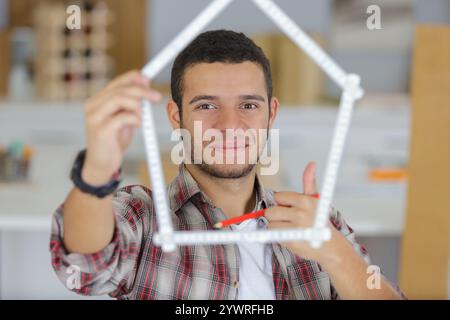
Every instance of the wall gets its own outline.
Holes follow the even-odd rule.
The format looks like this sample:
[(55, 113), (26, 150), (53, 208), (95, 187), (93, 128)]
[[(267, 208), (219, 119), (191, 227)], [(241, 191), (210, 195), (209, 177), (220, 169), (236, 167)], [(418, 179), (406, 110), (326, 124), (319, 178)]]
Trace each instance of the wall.
[[(176, 0), (150, 0), (151, 4), (147, 6), (148, 14), (148, 30), (149, 56), (153, 56), (160, 50), (174, 37), (208, 4), (209, 0), (180, 1)], [(209, 30), (223, 28), (239, 31), (250, 34), (257, 32), (276, 32), (278, 29), (250, 0), (240, 0), (233, 3), (204, 30)], [(288, 0), (278, 0), (275, 2), (306, 30), (314, 32), (323, 33), (327, 31), (332, 7), (332, 0), (298, 0), (294, 1)], [(170, 80), (170, 68), (166, 68), (157, 79), (165, 82)]]

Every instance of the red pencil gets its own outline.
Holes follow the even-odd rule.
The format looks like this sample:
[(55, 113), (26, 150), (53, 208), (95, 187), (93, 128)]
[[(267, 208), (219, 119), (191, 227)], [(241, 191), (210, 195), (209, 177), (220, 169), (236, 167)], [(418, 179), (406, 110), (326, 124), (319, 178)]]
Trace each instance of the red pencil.
[(264, 215), (265, 209), (260, 210), (255, 212), (249, 213), (236, 217), (219, 222), (214, 225), (214, 228), (218, 229), (226, 227), (230, 225), (239, 223), (246, 220), (260, 217)]
[[(226, 227), (230, 225), (240, 223), (246, 220), (260, 217), (264, 215), (265, 211), (265, 209), (264, 209), (250, 213), (247, 213), (240, 216), (225, 220), (221, 222), (216, 223), (213, 228), (220, 229)], [(310, 196), (318, 199), (321, 196), (318, 194), (313, 194), (315, 195)]]

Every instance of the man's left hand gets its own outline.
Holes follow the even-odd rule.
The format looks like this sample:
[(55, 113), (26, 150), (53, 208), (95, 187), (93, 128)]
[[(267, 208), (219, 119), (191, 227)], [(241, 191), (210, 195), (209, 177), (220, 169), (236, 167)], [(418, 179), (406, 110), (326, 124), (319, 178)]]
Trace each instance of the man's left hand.
[[(268, 229), (306, 228), (313, 227), (318, 200), (314, 195), (318, 194), (315, 175), (317, 165), (313, 162), (309, 162), (305, 168), (303, 175), (303, 184), (304, 194), (292, 191), (276, 192), (274, 197), (277, 205), (269, 208), (265, 212), (265, 217), (269, 220)], [(324, 242), (319, 249), (315, 249), (310, 246), (309, 242), (303, 241), (282, 242), (281, 244), (289, 249), (294, 253), (306, 259), (314, 260), (321, 264), (325, 264), (337, 254), (335, 245), (346, 238), (328, 221), (328, 225), (332, 234), (332, 238), (328, 241)]]

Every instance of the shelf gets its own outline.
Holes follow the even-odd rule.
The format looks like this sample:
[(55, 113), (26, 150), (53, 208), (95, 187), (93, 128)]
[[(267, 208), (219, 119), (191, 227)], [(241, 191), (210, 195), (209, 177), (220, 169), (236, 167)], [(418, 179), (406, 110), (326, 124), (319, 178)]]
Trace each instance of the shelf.
[[(84, 147), (83, 104), (10, 103), (0, 102), (0, 126), (2, 130), (1, 144), (17, 138), (34, 146), (36, 150), (31, 167), (31, 184), (0, 184), (0, 230), (33, 230), (49, 232), (52, 214), (63, 201), (72, 187), (69, 177), (69, 173), (72, 162), (78, 150)], [(335, 196), (333, 203), (359, 235), (401, 234), (403, 227), (403, 218), (406, 195), (406, 183), (375, 183), (368, 180), (367, 175), (371, 162), (398, 161), (407, 162), (409, 141), (409, 107), (406, 105), (394, 108), (382, 107), (356, 107), (341, 167), (339, 173)], [(308, 161), (313, 160), (318, 164), (317, 178), (320, 187), (337, 109), (332, 107), (281, 107), (274, 127), (280, 128), (280, 155), (283, 183), (288, 189), (301, 191), (300, 179), (302, 171)], [(155, 106), (155, 122), (158, 126), (161, 149), (170, 148), (170, 128), (163, 106)], [(145, 159), (141, 134), (137, 134), (126, 156), (127, 160)], [(123, 185), (138, 181), (135, 177), (130, 176)]]

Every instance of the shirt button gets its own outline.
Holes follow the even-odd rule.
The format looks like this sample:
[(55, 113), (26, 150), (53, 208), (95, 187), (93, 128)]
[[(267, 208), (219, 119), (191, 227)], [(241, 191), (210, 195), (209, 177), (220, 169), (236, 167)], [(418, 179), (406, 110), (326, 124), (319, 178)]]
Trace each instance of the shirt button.
[(239, 281), (234, 281), (233, 284), (234, 288), (236, 288), (236, 290), (239, 286)]

